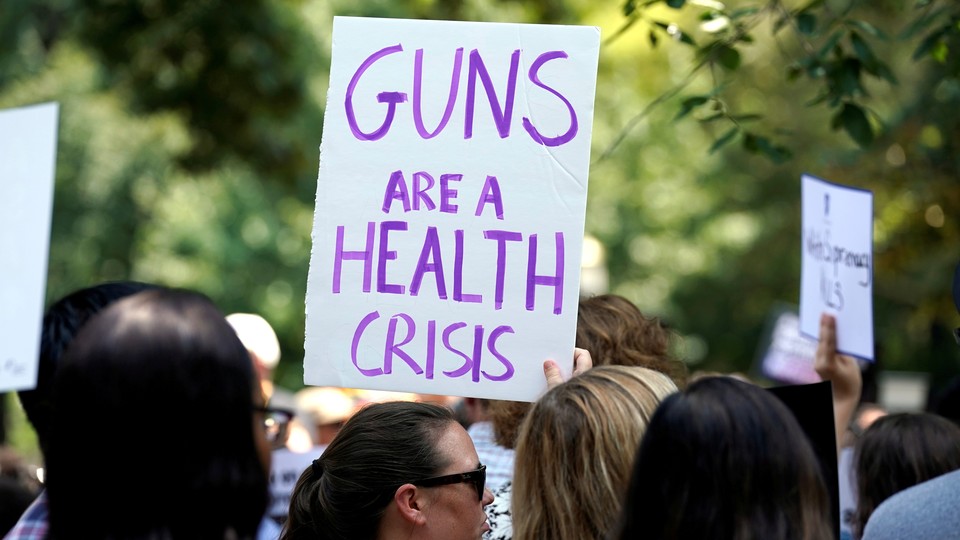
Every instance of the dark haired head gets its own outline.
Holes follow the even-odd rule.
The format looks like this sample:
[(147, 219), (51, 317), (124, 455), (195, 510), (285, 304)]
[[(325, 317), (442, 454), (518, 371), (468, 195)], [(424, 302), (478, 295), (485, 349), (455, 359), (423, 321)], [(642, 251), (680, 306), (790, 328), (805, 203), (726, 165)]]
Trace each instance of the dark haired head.
[(687, 389), (664, 400), (652, 418), (638, 452), (623, 513), (619, 538), (628, 539), (645, 537), (662, 539), (711, 538), (743, 539), (764, 538), (816, 540), (832, 537), (826, 490), (815, 454), (793, 415), (777, 398), (762, 388), (726, 377), (712, 377), (694, 381)]
[[(116, 302), (87, 322), (67, 349), (55, 376), (56, 408), (52, 427), (47, 479), (51, 538), (223, 538), (228, 531), (240, 538), (252, 537), (263, 515), (267, 500), (265, 441), (256, 431), (262, 421), (255, 409), (259, 404), (255, 375), (248, 353), (222, 314), (207, 297), (187, 291), (151, 290)], [(89, 493), (94, 486), (98, 493), (110, 493), (109, 504)]]
[(17, 392), (28, 419), (36, 431), (41, 449), (45, 454), (49, 439), (48, 435), (53, 407), (53, 381), (62, 353), (88, 319), (116, 300), (156, 287), (155, 285), (131, 281), (107, 282), (75, 291), (53, 303), (48, 309), (42, 322), (40, 349), (36, 388)]
[(854, 459), (858, 492), (855, 529), (859, 537), (872, 512), (887, 498), (909, 487), (960, 468), (960, 427), (937, 415), (926, 413), (900, 413), (887, 415), (876, 420), (864, 431), (855, 448)]
[(434, 476), (447, 465), (437, 447), (437, 442), (445, 429), (456, 422), (451, 410), (439, 405), (409, 402), (389, 402), (369, 404), (348, 420), (318, 460), (303, 472), (292, 492), (289, 514), (280, 540), (315, 539), (374, 540), (384, 512), (399, 487), (416, 479)]

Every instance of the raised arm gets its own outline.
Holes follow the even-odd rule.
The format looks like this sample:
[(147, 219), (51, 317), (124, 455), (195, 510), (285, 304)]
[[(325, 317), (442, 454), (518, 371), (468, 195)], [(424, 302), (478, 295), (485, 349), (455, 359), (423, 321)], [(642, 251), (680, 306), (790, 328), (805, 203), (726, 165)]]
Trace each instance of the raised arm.
[(844, 433), (850, 422), (861, 397), (862, 385), (862, 375), (859, 366), (855, 358), (837, 353), (836, 320), (832, 315), (822, 314), (820, 321), (820, 330), (818, 347), (816, 352), (814, 368), (822, 379), (832, 383), (832, 388), (838, 455)]

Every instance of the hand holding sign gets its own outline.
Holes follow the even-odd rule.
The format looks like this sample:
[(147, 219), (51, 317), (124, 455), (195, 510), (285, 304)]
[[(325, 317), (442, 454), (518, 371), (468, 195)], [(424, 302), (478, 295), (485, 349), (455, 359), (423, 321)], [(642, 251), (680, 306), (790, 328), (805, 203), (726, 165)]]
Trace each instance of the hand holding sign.
[(814, 368), (823, 380), (831, 382), (834, 406), (835, 425), (837, 433), (838, 451), (844, 434), (860, 399), (862, 388), (862, 376), (860, 368), (856, 360), (852, 357), (837, 353), (836, 330), (836, 319), (831, 315), (823, 313), (820, 320), (820, 336), (816, 353)]
[[(590, 353), (586, 349), (575, 348), (573, 359), (573, 370), (570, 378), (580, 375), (593, 367), (593, 362)], [(547, 387), (552, 388), (570, 379), (565, 378), (558, 364), (553, 360), (547, 359), (543, 365), (544, 375), (547, 382)]]

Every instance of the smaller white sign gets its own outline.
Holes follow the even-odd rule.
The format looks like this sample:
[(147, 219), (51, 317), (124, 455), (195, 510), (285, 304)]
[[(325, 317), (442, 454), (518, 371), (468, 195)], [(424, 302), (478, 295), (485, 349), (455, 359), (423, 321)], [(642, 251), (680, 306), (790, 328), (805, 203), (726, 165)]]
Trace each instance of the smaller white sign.
[(298, 480), (307, 467), (311, 466), (314, 459), (319, 458), (325, 447), (315, 447), (308, 452), (304, 453), (294, 452), (286, 448), (275, 449), (272, 453), (272, 458), (269, 487), (270, 495), (270, 500), (267, 513), (269, 517), (279, 524), (284, 522), (288, 514), (291, 495)]
[(0, 111), (0, 251), (3, 255), (3, 279), (0, 285), (0, 341), (4, 344), (0, 356), (0, 392), (33, 389), (36, 383), (40, 336), (46, 285), (57, 141), (58, 103), (46, 104)]
[(819, 339), (819, 321), (822, 313), (829, 313), (837, 319), (837, 347), (839, 352), (868, 360), (874, 360), (874, 345), (872, 299), (873, 269), (873, 196), (871, 192), (830, 183), (808, 175), (802, 175), (802, 243), (800, 305), (801, 333)]

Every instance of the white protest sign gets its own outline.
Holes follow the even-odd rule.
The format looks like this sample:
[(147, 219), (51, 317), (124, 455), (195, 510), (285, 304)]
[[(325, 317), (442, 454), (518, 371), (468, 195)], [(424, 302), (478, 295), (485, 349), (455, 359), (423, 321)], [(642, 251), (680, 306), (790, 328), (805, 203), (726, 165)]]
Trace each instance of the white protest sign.
[(335, 17), (332, 66), (322, 141), (307, 297), (304, 378), (305, 384), (533, 401), (545, 390), (542, 361), (552, 357), (568, 372), (572, 367), (599, 37), (598, 28), (586, 27)]
[(872, 294), (873, 258), (873, 196), (870, 192), (830, 183), (805, 174), (802, 178), (802, 245), (800, 303), (801, 332), (818, 339), (820, 314), (825, 312), (834, 315), (837, 321), (837, 343), (839, 352), (868, 360), (874, 359)]
[(3, 281), (0, 285), (0, 342), (4, 343), (0, 356), (0, 391), (32, 389), (36, 384), (40, 336), (46, 285), (57, 141), (58, 106), (55, 102), (27, 107), (0, 111), (0, 251), (3, 255)]

